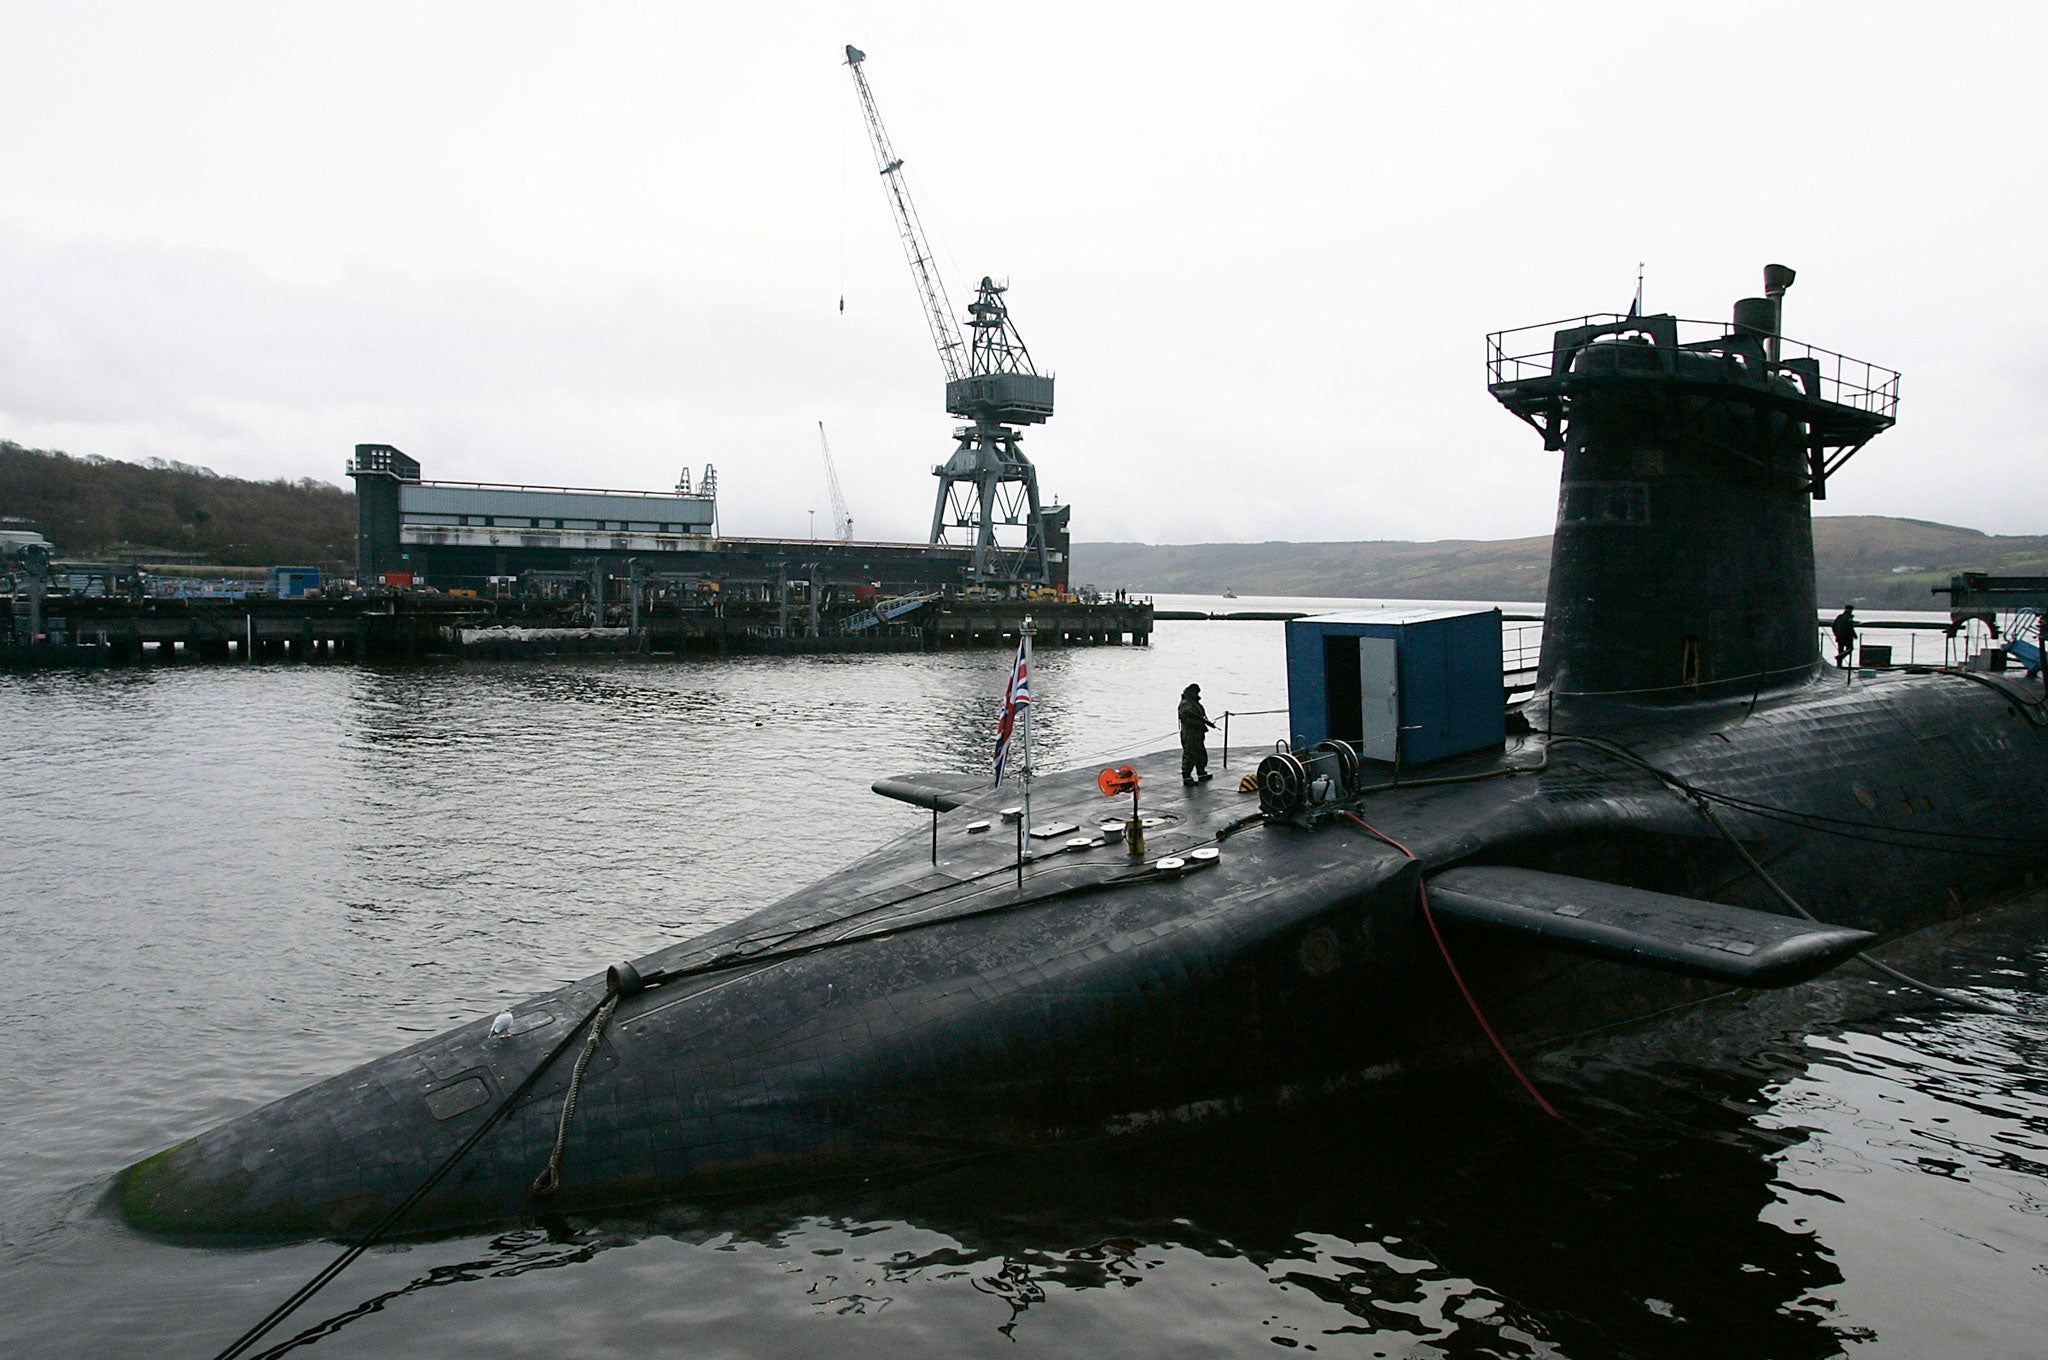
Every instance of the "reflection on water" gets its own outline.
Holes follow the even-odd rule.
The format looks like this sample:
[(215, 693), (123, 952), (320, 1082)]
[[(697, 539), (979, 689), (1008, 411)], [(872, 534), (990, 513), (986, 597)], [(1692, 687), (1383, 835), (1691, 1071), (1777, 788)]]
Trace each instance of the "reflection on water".
[[(1840, 978), (1787, 995), (1720, 1004), (1544, 1057), (1534, 1067), (1579, 1128), (1544, 1121), (1485, 1071), (1376, 1100), (1131, 1144), (1050, 1150), (761, 1203), (662, 1206), (631, 1216), (375, 1250), (293, 1321), (327, 1323), (314, 1354), (476, 1356), (1085, 1354), (1238, 1355), (1297, 1349), (1351, 1356), (2031, 1356), (2048, 1279), (2048, 1107), (2037, 1034), (1996, 1018), (1907, 1012), (1876, 986)], [(0, 678), (0, 1029), (6, 1156), (0, 1159), (0, 1354), (211, 1354), (331, 1258), (331, 1243), (220, 1252), (137, 1239), (96, 1207), (105, 1178), (122, 1165), (302, 1083), (758, 906), (923, 819), (865, 791), (887, 772), (983, 766), (1007, 657), (976, 655), (159, 672)], [(1046, 653), (1037, 679), (1039, 759), (1058, 766), (1169, 742), (1179, 687), (1199, 679), (1213, 711), (1281, 706), (1278, 625), (1162, 624), (1155, 647)], [(1978, 923), (1954, 949), (1915, 965), (2048, 1011), (2039, 907)]]

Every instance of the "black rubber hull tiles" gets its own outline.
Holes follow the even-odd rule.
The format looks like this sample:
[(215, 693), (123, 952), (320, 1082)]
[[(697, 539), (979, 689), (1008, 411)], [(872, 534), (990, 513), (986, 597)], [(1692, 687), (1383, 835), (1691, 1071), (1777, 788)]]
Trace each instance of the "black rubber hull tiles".
[[(979, 793), (939, 816), (936, 867), (928, 825), (754, 916), (635, 962), (640, 973), (672, 977), (621, 1001), (591, 1060), (565, 1141), (556, 1208), (581, 1209), (663, 1197), (758, 1191), (1225, 1114), (1480, 1057), (1485, 1041), (1449, 978), (1418, 909), (1418, 880), (1439, 876), (1436, 911), (1451, 951), (1507, 1043), (1519, 1049), (1727, 988), (1753, 963), (1758, 984), (1794, 981), (1866, 943), (1938, 922), (2044, 864), (2007, 836), (2041, 834), (2048, 801), (2048, 735), (1996, 687), (1934, 674), (1811, 684), (1774, 697), (1573, 721), (1538, 707), (1536, 727), (1602, 733), (1693, 785), (1810, 820), (1719, 812), (1732, 834), (1830, 928), (1797, 923), (1696, 806), (1639, 767), (1585, 745), (1530, 736), (1458, 768), (1499, 777), (1371, 792), (1354, 804), (1360, 817), (1414, 851), (1413, 860), (1339, 817), (1311, 826), (1260, 822), (1256, 800), (1222, 781), (1183, 790), (1167, 752), (1136, 763), (1147, 778), (1148, 858), (1133, 861), (1114, 840), (1083, 848), (1043, 842), (1019, 889), (1008, 828), (969, 834), (999, 803)], [(478, 1128), (606, 994), (603, 977), (518, 1004), (498, 1037), (487, 1017), (248, 1113), (123, 1172), (114, 1198), (133, 1225), (192, 1238), (351, 1234), (379, 1220)], [(549, 1158), (579, 1039), (400, 1225), (412, 1233), (533, 1213), (532, 1183)], [(1076, 824), (1078, 840), (1129, 805), (1101, 798), (1087, 770), (1038, 783), (1033, 815)], [(1640, 890), (1636, 898), (1542, 905), (1556, 877)], [(1692, 920), (1684, 903), (1733, 909)], [(1169, 854), (1189, 861), (1176, 872), (1151, 867)]]

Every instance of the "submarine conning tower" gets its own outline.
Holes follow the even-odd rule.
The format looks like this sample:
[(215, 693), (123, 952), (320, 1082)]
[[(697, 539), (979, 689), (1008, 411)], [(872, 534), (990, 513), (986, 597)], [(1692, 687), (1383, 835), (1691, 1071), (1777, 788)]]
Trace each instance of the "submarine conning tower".
[(1765, 269), (1766, 297), (1739, 300), (1731, 323), (1689, 322), (1668, 314), (1597, 315), (1489, 335), (1489, 392), (1564, 455), (1537, 685), (1557, 697), (1604, 696), (1657, 704), (1806, 682), (1820, 669), (1810, 506), (1847, 458), (1895, 422), (1898, 373), (1781, 337), (1782, 298), (1794, 271), (1776, 264)]

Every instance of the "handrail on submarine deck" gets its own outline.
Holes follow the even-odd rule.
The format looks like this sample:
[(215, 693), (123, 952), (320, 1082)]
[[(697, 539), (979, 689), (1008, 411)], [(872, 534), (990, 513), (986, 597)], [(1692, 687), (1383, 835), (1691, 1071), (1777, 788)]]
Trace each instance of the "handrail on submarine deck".
[[(1228, 769), (1229, 748), (1229, 725), (1234, 711), (1226, 709), (1223, 713), (1220, 768)], [(1238, 711), (1234, 714), (1239, 717), (1254, 716), (1267, 716), (1288, 713), (1289, 709), (1281, 708), (1272, 710)]]
[[(1954, 654), (1960, 626), (1948, 621), (1873, 618), (1858, 620), (1859, 644), (1868, 633), (1905, 633), (1908, 639), (1908, 657), (1889, 662), (1891, 667), (1932, 665), (1949, 666), (1959, 664)], [(1503, 629), (1503, 682), (1508, 698), (1534, 691), (1544, 622), (1534, 620)], [(1233, 718), (1282, 715), (1290, 711), (1285, 708), (1262, 710), (1222, 710), (1220, 768), (1229, 768), (1230, 725)], [(1941, 657), (1922, 662), (1917, 654), (1918, 634), (1931, 631), (1946, 633)], [(1816, 630), (1823, 657), (1832, 643), (1830, 623), (1824, 612), (1816, 620)], [(1886, 663), (1859, 664), (1858, 669), (1887, 669)]]

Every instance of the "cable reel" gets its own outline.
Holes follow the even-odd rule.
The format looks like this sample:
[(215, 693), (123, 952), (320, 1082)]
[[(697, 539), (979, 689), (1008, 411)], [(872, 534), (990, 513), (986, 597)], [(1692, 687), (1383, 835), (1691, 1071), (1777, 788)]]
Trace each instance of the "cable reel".
[(1321, 765), (1331, 783), (1328, 799), (1318, 801), (1347, 797), (1358, 790), (1362, 770), (1360, 756), (1347, 742), (1331, 739), (1318, 744), (1310, 750), (1311, 758), (1322, 756), (1327, 758)]
[(1263, 759), (1256, 771), (1262, 811), (1271, 816), (1285, 817), (1296, 815), (1320, 804), (1340, 801), (1357, 791), (1362, 764), (1355, 750), (1342, 740), (1328, 740), (1303, 753), (1280, 751)]

